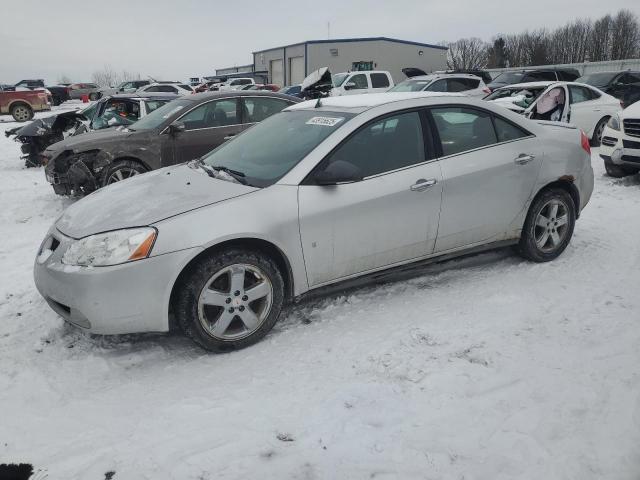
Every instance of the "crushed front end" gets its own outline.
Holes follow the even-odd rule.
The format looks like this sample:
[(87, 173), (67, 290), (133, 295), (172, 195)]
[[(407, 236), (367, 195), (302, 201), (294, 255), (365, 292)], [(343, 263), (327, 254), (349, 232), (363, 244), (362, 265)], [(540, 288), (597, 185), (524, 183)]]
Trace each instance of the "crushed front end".
[(101, 186), (101, 175), (104, 169), (111, 163), (112, 159), (109, 154), (99, 150), (87, 151), (78, 153), (67, 149), (54, 157), (49, 149), (44, 154), (45, 160), (45, 173), (47, 181), (51, 184), (56, 194), (61, 195), (85, 195), (94, 191)]

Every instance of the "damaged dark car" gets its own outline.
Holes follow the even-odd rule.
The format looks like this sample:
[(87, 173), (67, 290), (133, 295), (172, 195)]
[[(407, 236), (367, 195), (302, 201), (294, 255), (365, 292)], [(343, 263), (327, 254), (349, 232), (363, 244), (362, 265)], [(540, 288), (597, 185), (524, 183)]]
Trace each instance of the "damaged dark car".
[(8, 137), (14, 136), (16, 141), (22, 144), (21, 149), (26, 167), (35, 167), (43, 165), (44, 159), (43, 154), (46, 148), (69, 137), (95, 130), (100, 130), (105, 128), (130, 125), (177, 97), (176, 95), (163, 93), (142, 95), (131, 94), (117, 95), (106, 97), (78, 111), (69, 111), (35, 120), (26, 125), (7, 130), (4, 134)]
[(198, 158), (250, 127), (300, 100), (289, 96), (271, 92), (247, 91), (226, 91), (202, 93), (183, 97), (166, 104), (128, 127), (91, 132), (80, 136), (72, 136), (47, 148), (44, 153), (46, 177), (56, 193), (62, 195), (83, 195), (102, 187), (148, 171)]

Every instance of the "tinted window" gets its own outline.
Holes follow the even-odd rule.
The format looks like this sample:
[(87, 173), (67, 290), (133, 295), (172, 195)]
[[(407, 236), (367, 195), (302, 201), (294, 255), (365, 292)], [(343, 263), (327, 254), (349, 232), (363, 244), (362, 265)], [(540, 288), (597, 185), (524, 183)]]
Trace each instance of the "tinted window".
[(447, 80), (447, 92), (462, 92), (470, 89), (470, 88), (464, 79), (460, 78), (451, 78)]
[(617, 72), (602, 72), (598, 73), (594, 73), (582, 76), (575, 81), (578, 83), (583, 83), (591, 85), (598, 87), (603, 87), (609, 84), (617, 74)]
[(394, 86), (394, 87), (389, 90), (391, 92), (410, 92), (421, 91), (425, 89), (429, 84), (431, 80), (406, 80)]
[(176, 93), (177, 93), (177, 91), (176, 87), (165, 85), (161, 85), (157, 87), (159, 92)]
[(569, 85), (569, 89), (571, 94), (571, 102), (572, 104), (584, 102), (592, 99), (590, 92), (590, 90), (584, 87), (577, 86), (573, 85)]
[(424, 143), (420, 118), (418, 112), (410, 112), (389, 117), (366, 126), (350, 137), (332, 153), (327, 162), (331, 162), (339, 160), (353, 164), (361, 170), (363, 176), (369, 176), (423, 162), (425, 158)]
[(521, 83), (525, 72), (505, 72), (498, 75), (494, 80), (494, 82), (509, 84)]
[(527, 82), (542, 81), (553, 81), (557, 80), (556, 73), (553, 71), (537, 71), (533, 72), (528, 72), (522, 81), (523, 83)]
[(352, 83), (356, 86), (351, 88), (353, 89), (366, 89), (368, 88), (368, 84), (367, 79), (365, 74), (359, 74), (353, 76), (349, 79), (347, 83)]
[(151, 86), (147, 88), (144, 90), (147, 92), (158, 92), (160, 91), (158, 86)]
[(640, 75), (630, 73), (626, 73), (620, 78), (620, 83), (625, 84), (631, 84), (640, 82)]
[(320, 111), (304, 111), (282, 112), (254, 126), (232, 141), (224, 144), (213, 151), (204, 160), (209, 166), (222, 166), (244, 173), (249, 184), (261, 187), (273, 184), (292, 168), (332, 133), (346, 123), (354, 115), (349, 113)]
[(503, 142), (510, 141), (526, 137), (530, 135), (529, 133), (525, 131), (511, 123), (498, 117), (494, 117), (494, 123), (497, 136), (498, 142)]
[(185, 126), (186, 130), (191, 130), (205, 128), (209, 128), (227, 126), (241, 123), (237, 117), (237, 103), (235, 99), (226, 99), (206, 103), (197, 107), (179, 119)]
[(174, 100), (159, 108), (144, 117), (135, 123), (129, 128), (134, 131), (141, 130), (148, 130), (157, 128), (166, 122), (175, 115), (192, 106), (193, 102), (186, 100)]
[(371, 75), (371, 79), (372, 87), (375, 88), (382, 88), (389, 87), (390, 85), (387, 75), (382, 73), (372, 73)]
[(269, 117), (279, 112), (283, 109), (290, 105), (290, 103), (284, 100), (275, 98), (244, 98), (244, 116), (243, 123), (255, 123), (260, 122)]
[(434, 82), (425, 89), (426, 91), (443, 92), (447, 92), (447, 80), (443, 79)]
[(497, 143), (497, 139), (490, 113), (482, 111), (458, 107), (447, 107), (445, 108), (436, 108), (431, 110), (439, 134), (444, 156), (450, 155)]

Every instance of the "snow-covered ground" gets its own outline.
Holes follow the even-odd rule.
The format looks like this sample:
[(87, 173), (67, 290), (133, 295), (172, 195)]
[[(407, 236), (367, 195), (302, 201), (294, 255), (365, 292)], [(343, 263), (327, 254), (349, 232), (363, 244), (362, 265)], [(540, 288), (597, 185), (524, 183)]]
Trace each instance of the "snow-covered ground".
[(64, 324), (42, 301), (32, 282), (32, 260), (47, 228), (72, 200), (56, 197), (39, 169), (25, 169), (18, 157), (19, 146), (1, 133), (16, 124), (5, 122), (0, 129), (0, 462), (28, 462), (49, 479), (105, 479), (105, 472), (115, 472), (114, 480), (131, 479), (492, 479), (638, 479), (640, 467), (640, 177), (615, 180), (605, 177), (596, 151), (593, 156), (597, 188), (577, 225), (573, 242), (559, 260), (546, 264), (531, 264), (504, 250), (428, 268), (420, 278), (357, 291), (294, 308), (264, 341), (243, 351), (220, 355), (207, 354), (177, 334), (111, 338), (89, 337)]

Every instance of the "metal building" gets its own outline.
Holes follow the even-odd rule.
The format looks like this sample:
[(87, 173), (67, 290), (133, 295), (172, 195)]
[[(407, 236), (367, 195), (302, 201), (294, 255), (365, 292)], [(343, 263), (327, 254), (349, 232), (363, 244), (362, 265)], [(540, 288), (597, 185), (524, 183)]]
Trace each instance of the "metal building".
[(360, 70), (388, 70), (396, 83), (406, 79), (401, 70), (406, 67), (416, 67), (428, 72), (446, 69), (447, 47), (383, 37), (366, 38), (314, 40), (254, 52), (253, 72), (257, 75), (264, 75), (268, 82), (283, 86), (287, 85), (298, 84), (311, 72), (321, 67), (329, 67), (332, 73)]

